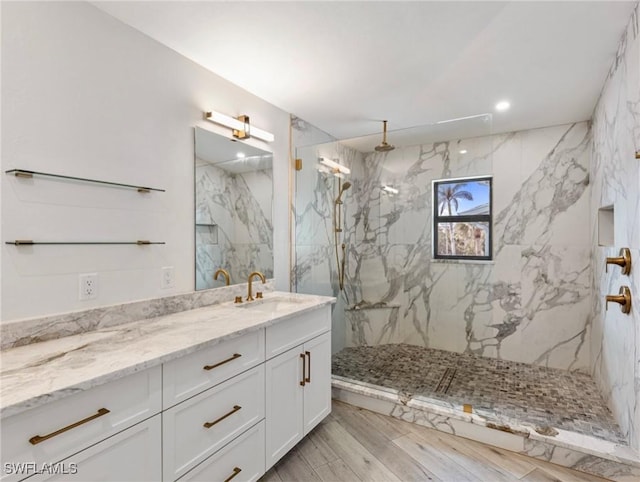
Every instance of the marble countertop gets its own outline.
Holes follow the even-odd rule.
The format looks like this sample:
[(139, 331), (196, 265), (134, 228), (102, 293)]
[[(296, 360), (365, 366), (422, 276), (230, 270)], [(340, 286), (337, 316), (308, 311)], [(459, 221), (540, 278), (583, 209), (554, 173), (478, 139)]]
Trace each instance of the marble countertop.
[[(0, 353), (0, 418), (4, 418), (87, 389), (106, 383), (189, 354), (220, 342), (276, 323), (291, 317), (335, 302), (335, 298), (330, 297), (280, 292), (266, 293), (264, 302), (256, 301), (256, 307), (239, 307), (231, 303), (223, 303), (143, 320), (80, 334), (5, 350)], [(275, 298), (282, 301), (276, 304), (267, 301)]]

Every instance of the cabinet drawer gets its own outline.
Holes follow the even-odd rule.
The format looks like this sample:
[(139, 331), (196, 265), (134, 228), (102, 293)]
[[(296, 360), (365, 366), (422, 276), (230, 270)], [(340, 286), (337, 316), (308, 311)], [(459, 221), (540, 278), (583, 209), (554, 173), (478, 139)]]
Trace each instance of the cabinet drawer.
[(331, 318), (330, 307), (326, 306), (267, 327), (266, 332), (266, 358), (269, 359), (327, 331), (331, 329)]
[(264, 330), (261, 329), (221, 343), (167, 363), (163, 367), (163, 408), (166, 409), (230, 378), (235, 375), (255, 366), (264, 361)]
[[(2, 420), (1, 442), (2, 446), (2, 464), (9, 463), (34, 462), (37, 464), (57, 462), (161, 411), (161, 367), (158, 366), (123, 378), (67, 397)], [(3, 471), (1, 480), (18, 480)]]
[(80, 482), (115, 481), (121, 482), (132, 481), (143, 481), (156, 482), (161, 480), (161, 417), (159, 414), (151, 418), (125, 430), (83, 451), (72, 456), (60, 463), (49, 468), (39, 467), (44, 473), (29, 479), (29, 482), (56, 481), (76, 481)]
[(243, 432), (264, 418), (264, 365), (262, 364), (163, 412), (163, 468), (164, 480), (174, 480), (183, 475), (190, 469)]
[(179, 481), (225, 481), (242, 482), (258, 480), (265, 473), (264, 454), (265, 433), (264, 420), (244, 433), (182, 477)]

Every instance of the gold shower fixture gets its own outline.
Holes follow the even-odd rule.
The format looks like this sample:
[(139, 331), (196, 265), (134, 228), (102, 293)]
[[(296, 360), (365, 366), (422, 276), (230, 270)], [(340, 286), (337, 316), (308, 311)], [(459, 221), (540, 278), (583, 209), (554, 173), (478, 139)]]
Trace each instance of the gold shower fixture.
[(608, 265), (613, 264), (621, 267), (623, 275), (629, 275), (631, 271), (631, 254), (629, 248), (621, 248), (620, 252), (618, 257), (607, 257), (605, 264), (605, 270), (608, 271)]
[[(340, 290), (344, 289), (346, 244), (342, 242), (339, 249), (339, 233), (343, 232), (342, 225), (342, 206), (343, 204), (342, 197), (345, 191), (351, 187), (351, 183), (347, 181), (343, 183), (342, 182), (340, 177), (338, 177), (338, 194), (334, 202), (333, 224), (334, 232), (334, 243), (339, 286)], [(341, 258), (339, 251), (341, 247)]]
[(631, 292), (628, 286), (621, 286), (618, 295), (606, 295), (605, 299), (606, 299), (605, 309), (608, 309), (608, 302), (614, 302), (620, 304), (621, 311), (625, 314), (629, 314), (631, 310)]
[(375, 151), (382, 152), (387, 152), (395, 149), (395, 146), (392, 145), (387, 142), (387, 120), (383, 120), (383, 139), (381, 143), (375, 147)]

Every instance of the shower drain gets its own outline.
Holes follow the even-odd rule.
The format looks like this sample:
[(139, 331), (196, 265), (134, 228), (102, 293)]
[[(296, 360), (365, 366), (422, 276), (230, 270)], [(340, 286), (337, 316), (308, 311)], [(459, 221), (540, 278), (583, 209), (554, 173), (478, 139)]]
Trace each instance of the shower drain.
[(443, 374), (435, 390), (435, 393), (441, 393), (446, 394), (448, 391), (458, 369), (447, 368)]

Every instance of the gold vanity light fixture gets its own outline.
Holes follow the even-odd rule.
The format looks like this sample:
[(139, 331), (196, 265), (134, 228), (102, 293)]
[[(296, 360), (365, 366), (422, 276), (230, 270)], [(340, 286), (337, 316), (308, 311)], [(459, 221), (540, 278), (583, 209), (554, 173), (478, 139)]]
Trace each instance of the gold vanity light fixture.
[(203, 113), (205, 119), (216, 124), (232, 129), (234, 138), (243, 140), (252, 137), (257, 138), (266, 142), (274, 142), (274, 135), (269, 132), (251, 125), (249, 115), (241, 115), (236, 118), (214, 111), (208, 111)]
[(335, 175), (341, 174), (346, 175), (351, 173), (350, 169), (343, 165), (339, 163), (325, 157), (320, 157), (320, 164), (321, 164), (329, 168), (331, 172)]

